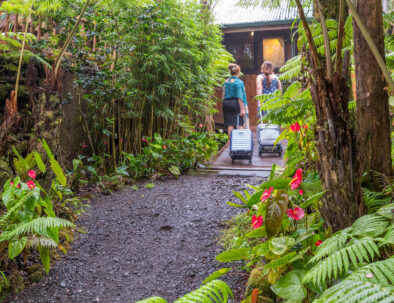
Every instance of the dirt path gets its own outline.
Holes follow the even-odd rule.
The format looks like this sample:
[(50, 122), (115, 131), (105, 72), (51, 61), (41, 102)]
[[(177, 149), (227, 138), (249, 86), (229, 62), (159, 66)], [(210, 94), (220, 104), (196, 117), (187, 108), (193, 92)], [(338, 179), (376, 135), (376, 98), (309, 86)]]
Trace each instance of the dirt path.
[(200, 286), (203, 279), (222, 265), (215, 261), (215, 256), (220, 250), (216, 243), (222, 221), (229, 219), (238, 212), (224, 203), (232, 198), (231, 190), (240, 190), (245, 183), (259, 184), (256, 178), (219, 176), (212, 174), (187, 175), (176, 180), (156, 181), (154, 189), (147, 189), (142, 186), (137, 192), (130, 188), (117, 192), (112, 196), (101, 196), (94, 199), (88, 214), (82, 217), (79, 224), (85, 227), (87, 233), (80, 236), (66, 256), (52, 268), (49, 275), (41, 282), (26, 289), (13, 302), (56, 303), (60, 302), (69, 303), (89, 302), (130, 303), (155, 295), (164, 297), (170, 302)]

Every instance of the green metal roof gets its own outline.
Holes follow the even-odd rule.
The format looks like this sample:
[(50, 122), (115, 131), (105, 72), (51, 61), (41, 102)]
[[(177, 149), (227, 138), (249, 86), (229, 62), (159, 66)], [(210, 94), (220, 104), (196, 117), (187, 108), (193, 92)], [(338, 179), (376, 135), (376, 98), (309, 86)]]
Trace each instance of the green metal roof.
[[(288, 5), (284, 4), (280, 7), (275, 9), (256, 7), (246, 8), (240, 7), (236, 5), (239, 0), (219, 0), (213, 10), (216, 22), (225, 28), (235, 28), (259, 26), (270, 25), (274, 25), (291, 24), (294, 20), (298, 18), (298, 10), (294, 7), (288, 7)], [(312, 8), (308, 10), (306, 10), (306, 16), (309, 20), (313, 18)]]

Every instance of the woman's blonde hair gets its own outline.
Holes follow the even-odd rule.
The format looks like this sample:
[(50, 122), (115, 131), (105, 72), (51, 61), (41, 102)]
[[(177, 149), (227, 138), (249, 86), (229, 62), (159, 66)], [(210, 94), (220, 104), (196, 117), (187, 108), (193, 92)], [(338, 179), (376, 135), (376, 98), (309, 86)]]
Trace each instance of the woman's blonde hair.
[(262, 64), (261, 68), (261, 72), (266, 76), (267, 80), (267, 87), (270, 88), (271, 84), (270, 77), (268, 76), (274, 73), (274, 70), (272, 62), (268, 61), (266, 61)]
[(227, 68), (228, 68), (231, 74), (232, 75), (236, 75), (236, 74), (240, 73), (241, 69), (240, 66), (234, 63), (230, 64), (229, 64)]

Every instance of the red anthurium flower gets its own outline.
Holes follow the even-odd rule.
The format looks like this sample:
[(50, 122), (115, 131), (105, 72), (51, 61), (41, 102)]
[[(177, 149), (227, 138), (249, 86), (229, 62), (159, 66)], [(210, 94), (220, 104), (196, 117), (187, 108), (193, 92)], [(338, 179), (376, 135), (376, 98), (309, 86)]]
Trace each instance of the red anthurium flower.
[(271, 188), (265, 190), (262, 195), (261, 197), (261, 201), (263, 201), (263, 202), (267, 200), (271, 194), (274, 188), (273, 187), (269, 187)]
[(306, 131), (308, 129), (308, 125), (303, 125), (303, 127)]
[(148, 140), (144, 138), (142, 138), (141, 141), (146, 142), (148, 142)]
[(321, 240), (320, 240), (318, 241), (313, 245), (318, 246), (323, 243), (322, 242)]
[(88, 145), (84, 144), (83, 143), (81, 147), (84, 148), (88, 148)]
[(292, 190), (293, 190), (297, 188), (300, 184), (302, 181), (302, 169), (298, 169), (295, 174), (291, 182), (290, 181), (291, 189)]
[(296, 122), (296, 123), (290, 126), (290, 127), (293, 132), (297, 132), (300, 131), (300, 126), (298, 122)]
[(36, 186), (35, 182), (31, 180), (26, 183), (29, 189), (34, 189)]
[(296, 207), (293, 209), (288, 209), (287, 212), (288, 217), (293, 219), (297, 221), (298, 220), (302, 219), (304, 216), (304, 210), (302, 208)]
[(252, 220), (252, 225), (253, 229), (257, 229), (258, 228), (262, 225), (263, 221), (263, 217), (262, 216), (258, 216), (258, 217), (255, 215), (253, 215)]
[(35, 179), (36, 179), (36, 172), (33, 170), (29, 170), (28, 175), (30, 178)]
[(203, 126), (203, 124), (201, 124), (200, 123), (199, 128), (202, 128)]
[(167, 149), (166, 145), (163, 145), (163, 149)]
[(301, 188), (301, 190), (299, 190), (299, 194), (302, 195), (304, 194), (304, 192)]

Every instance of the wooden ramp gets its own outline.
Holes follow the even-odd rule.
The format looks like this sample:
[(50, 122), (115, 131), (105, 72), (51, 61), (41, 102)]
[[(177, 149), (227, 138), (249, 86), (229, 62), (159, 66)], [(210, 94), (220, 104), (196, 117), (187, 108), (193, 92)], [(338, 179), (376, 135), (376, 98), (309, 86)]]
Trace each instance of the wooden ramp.
[[(222, 171), (218, 174), (239, 175), (245, 175), (262, 176), (260, 177), (268, 176), (273, 164), (283, 167), (284, 165), (283, 154), (281, 157), (277, 154), (269, 154), (271, 153), (264, 154), (260, 158), (258, 152), (259, 146), (257, 140), (257, 135), (255, 130), (252, 130), (253, 135), (254, 147), (252, 162), (250, 165), (248, 160), (235, 160), (234, 165), (229, 154), (229, 142), (224, 146), (218, 154), (217, 157), (210, 162), (210, 169)], [(287, 145), (287, 140), (281, 141), (284, 152)]]

